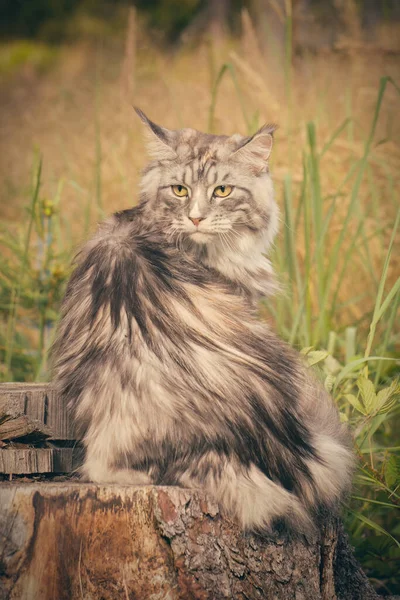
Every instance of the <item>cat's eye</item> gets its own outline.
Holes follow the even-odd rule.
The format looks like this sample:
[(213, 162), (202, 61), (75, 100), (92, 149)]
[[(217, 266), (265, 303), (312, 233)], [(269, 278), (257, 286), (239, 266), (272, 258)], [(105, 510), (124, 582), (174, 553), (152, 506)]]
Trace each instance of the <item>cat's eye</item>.
[(181, 185), (173, 185), (172, 188), (173, 191), (176, 196), (181, 197), (187, 197), (188, 195), (188, 190), (185, 186)]
[(222, 198), (226, 197), (231, 194), (233, 187), (228, 185), (221, 185), (217, 187), (216, 187), (213, 192), (214, 196)]

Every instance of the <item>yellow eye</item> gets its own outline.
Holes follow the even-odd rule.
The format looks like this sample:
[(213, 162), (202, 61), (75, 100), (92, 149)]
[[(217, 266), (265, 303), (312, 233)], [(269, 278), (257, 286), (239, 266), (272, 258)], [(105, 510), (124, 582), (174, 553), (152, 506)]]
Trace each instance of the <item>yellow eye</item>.
[(233, 187), (228, 185), (221, 185), (217, 187), (214, 190), (213, 195), (222, 198), (229, 196), (232, 191)]
[(173, 191), (176, 196), (180, 197), (184, 197), (188, 196), (188, 190), (185, 186), (179, 185), (173, 185), (172, 188)]

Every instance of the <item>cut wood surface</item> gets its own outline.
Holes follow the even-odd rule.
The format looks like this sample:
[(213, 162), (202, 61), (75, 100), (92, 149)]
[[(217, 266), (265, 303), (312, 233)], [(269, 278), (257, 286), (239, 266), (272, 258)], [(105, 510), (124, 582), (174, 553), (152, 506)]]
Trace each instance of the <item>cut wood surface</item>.
[(46, 427), (46, 431), (50, 439), (61, 440), (74, 440), (74, 433), (71, 419), (66, 408), (58, 397), (50, 384), (5, 383), (0, 385), (0, 422), (3, 420), (1, 415), (8, 415), (8, 418), (17, 418), (24, 414), (30, 420), (42, 425)]
[(250, 600), (264, 598), (274, 600), (371, 600), (378, 598), (354, 559), (341, 525), (334, 519), (327, 519), (318, 540), (291, 539), (285, 534), (276, 533), (266, 537), (242, 533), (232, 521), (221, 516), (217, 505), (202, 493), (171, 487), (96, 486), (92, 484), (68, 483), (0, 483), (0, 564), (3, 569), (0, 587), (0, 600), (206, 600), (233, 599)]

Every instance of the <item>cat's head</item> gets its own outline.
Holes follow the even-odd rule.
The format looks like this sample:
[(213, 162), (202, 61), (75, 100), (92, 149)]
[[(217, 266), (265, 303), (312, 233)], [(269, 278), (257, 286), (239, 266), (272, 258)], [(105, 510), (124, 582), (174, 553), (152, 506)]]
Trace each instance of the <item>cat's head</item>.
[(153, 159), (144, 172), (142, 182), (142, 197), (153, 218), (171, 241), (180, 244), (237, 249), (249, 245), (250, 240), (258, 240), (266, 251), (276, 233), (278, 218), (278, 210), (273, 197), (273, 188), (268, 166), (275, 126), (265, 125), (250, 138), (236, 134), (230, 137), (206, 134), (193, 129), (169, 130), (150, 121), (142, 111), (135, 109), (146, 126), (149, 152)]

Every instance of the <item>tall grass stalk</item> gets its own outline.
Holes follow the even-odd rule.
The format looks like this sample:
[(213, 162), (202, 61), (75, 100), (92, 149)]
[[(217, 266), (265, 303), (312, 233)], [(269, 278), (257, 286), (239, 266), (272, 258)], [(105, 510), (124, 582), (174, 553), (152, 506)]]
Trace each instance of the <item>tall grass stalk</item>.
[(244, 101), (240, 89), (234, 66), (230, 63), (226, 63), (222, 65), (211, 91), (211, 99), (208, 117), (208, 130), (211, 134), (214, 132), (214, 126), (216, 103), (219, 89), (225, 74), (229, 74), (233, 82), (237, 98), (238, 99), (243, 117), (248, 133), (254, 133), (251, 131), (252, 123), (248, 116)]
[[(397, 214), (383, 268), (376, 299), (374, 310), (367, 341), (364, 357), (368, 358), (370, 354), (376, 331), (377, 324), (381, 319), (390, 306), (394, 307), (393, 310), (397, 310), (396, 302), (392, 301), (398, 299), (398, 293), (400, 289), (400, 276), (396, 281), (389, 291), (387, 292), (385, 300), (383, 300), (384, 291), (388, 273), (389, 265), (393, 249), (393, 246), (400, 220), (400, 209)], [(368, 374), (368, 370), (366, 366), (366, 375)]]
[(284, 56), (285, 93), (287, 106), (287, 127), (289, 134), (289, 165), (292, 166), (293, 162), (292, 130), (293, 124), (293, 96), (292, 91), (293, 87), (292, 80), (293, 43), (293, 30), (292, 7), (292, 0), (285, 0), (285, 19), (284, 23), (285, 27), (284, 32), (285, 45)]
[[(348, 127), (350, 120), (346, 119), (318, 152), (316, 125), (312, 122), (307, 125), (308, 148), (305, 153), (303, 164), (303, 182), (296, 210), (290, 175), (285, 178), (283, 187), (284, 231), (284, 256), (278, 250), (276, 258), (280, 268), (284, 264), (289, 275), (288, 288), (290, 300), (285, 310), (280, 309), (281, 319), (277, 326), (283, 333), (288, 331), (288, 320), (292, 323), (289, 341), (300, 346), (327, 345), (337, 310), (337, 304), (341, 294), (341, 289), (349, 268), (359, 252), (363, 252), (361, 262), (371, 280), (372, 289), (378, 285), (369, 247), (372, 238), (381, 235), (381, 228), (368, 236), (365, 231), (365, 216), (360, 204), (360, 188), (366, 171), (385, 91), (390, 78), (383, 78), (380, 83), (372, 124), (365, 144), (362, 158), (353, 164), (342, 184), (327, 206), (328, 198), (322, 193), (321, 178), (321, 161), (338, 136)], [(328, 236), (339, 199), (351, 179), (353, 179), (349, 200), (340, 231), (333, 243)], [(296, 240), (300, 233), (299, 227), (302, 222), (303, 228), (304, 259), (301, 269), (297, 257)], [(389, 304), (398, 287), (390, 292)], [(349, 237), (350, 225), (353, 230)]]
[(98, 218), (103, 219), (104, 215), (102, 193), (102, 154), (101, 137), (100, 114), (100, 88), (101, 84), (100, 75), (100, 67), (99, 50), (97, 53), (95, 81), (95, 194)]
[(6, 345), (5, 362), (6, 372), (11, 381), (13, 378), (11, 368), (11, 364), (15, 340), (15, 335), (17, 319), (17, 314), (25, 272), (28, 265), (28, 259), (31, 241), (31, 237), (35, 218), (36, 207), (38, 200), (41, 182), (42, 164), (42, 160), (40, 156), (35, 171), (34, 180), (29, 211), (29, 218), (24, 247), (24, 251), (18, 275), (17, 284), (12, 290), (10, 307), (8, 319), (6, 338)]

